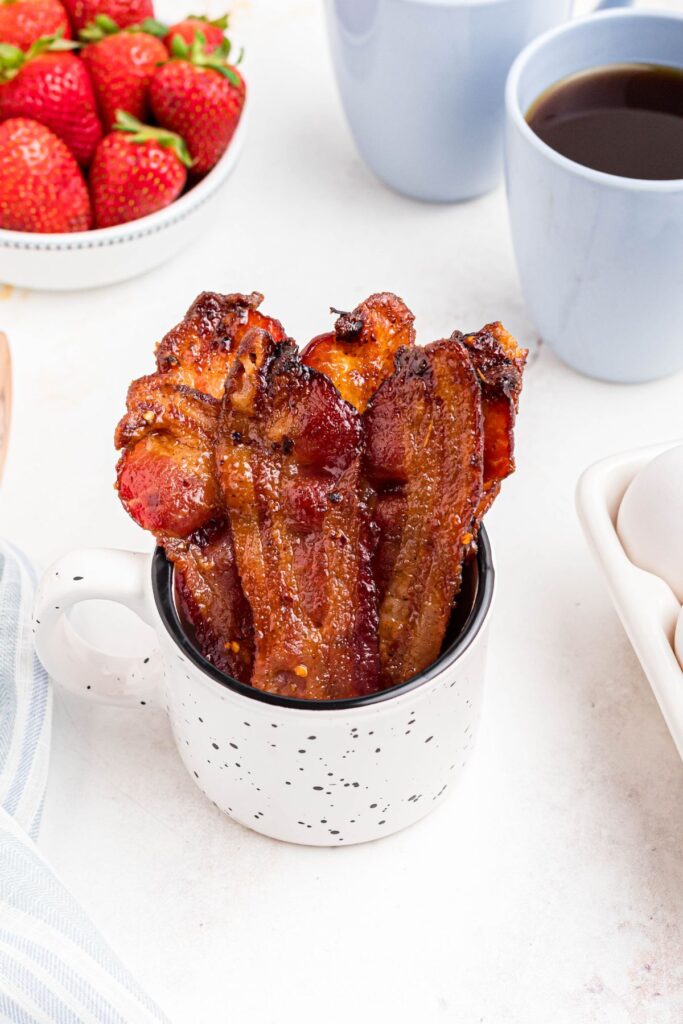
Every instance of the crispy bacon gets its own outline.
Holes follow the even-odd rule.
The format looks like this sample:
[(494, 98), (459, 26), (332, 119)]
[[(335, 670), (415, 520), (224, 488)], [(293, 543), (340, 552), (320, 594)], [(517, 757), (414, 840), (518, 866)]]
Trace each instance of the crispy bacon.
[(258, 307), (264, 299), (260, 293), (223, 295), (204, 291), (193, 303), (183, 320), (164, 337), (157, 347), (157, 371), (171, 378), (177, 383), (184, 384), (220, 400), (236, 349), (245, 333), (254, 326), (267, 330), (276, 341), (285, 340), (285, 331), (279, 322), (259, 312)]
[(452, 337), (465, 344), (481, 385), (484, 422), (484, 489), (476, 517), (478, 524), (499, 493), (502, 480), (515, 471), (514, 448), (514, 428), (519, 399), (522, 388), (522, 376), (528, 353), (516, 341), (499, 321), (487, 325), (477, 333), (463, 336), (457, 332)]
[(215, 471), (215, 446), (221, 398), (236, 348), (246, 332), (255, 326), (266, 327), (274, 338), (281, 339), (286, 335), (280, 323), (258, 312), (262, 295), (203, 293), (195, 300), (183, 320), (166, 335), (157, 348), (157, 372), (134, 382), (128, 391), (127, 412), (116, 430), (116, 448), (124, 449), (117, 467), (117, 485), (123, 506), (140, 525), (154, 534), (175, 566), (176, 594), (181, 612), (192, 625), (201, 651), (219, 668), (244, 681), (249, 681), (253, 652), (253, 640), (250, 609), (244, 597), (234, 561), (232, 537)]
[(253, 613), (255, 651), (252, 685), (266, 691), (313, 699), (347, 698), (376, 690), (378, 677), (376, 599), (369, 550), (369, 515), (360, 473), (363, 445), (360, 417), (340, 396), (329, 379), (302, 364), (293, 344), (277, 342), (263, 330), (252, 330), (243, 339), (225, 389), (216, 455), (218, 474), (232, 526), (238, 570)]
[(414, 316), (400, 298), (390, 293), (379, 293), (371, 296), (349, 313), (341, 313), (336, 322), (334, 331), (314, 338), (302, 352), (302, 361), (330, 378), (344, 398), (362, 412), (382, 381), (393, 373), (395, 354), (400, 347), (414, 345), (415, 335), (413, 326)]
[(380, 534), (374, 565), (380, 597), (379, 628), (381, 683), (384, 687), (403, 682), (427, 667), (438, 657), (461, 579), (463, 558), (473, 536), (475, 514), (483, 491), (483, 458), (481, 389), (464, 345), (457, 338), (414, 349), (402, 349), (396, 356), (396, 371), (374, 395), (363, 417), (367, 443), (366, 473), (378, 493), (376, 516)]
[(181, 619), (193, 627), (197, 644), (203, 655), (218, 669), (245, 683), (250, 683), (253, 655), (253, 627), (250, 607), (243, 594), (236, 567), (231, 529), (227, 521), (212, 524), (185, 540), (166, 538), (164, 545), (167, 556), (175, 567), (176, 600)]
[(115, 437), (116, 446), (124, 450), (117, 467), (117, 483), (120, 499), (133, 519), (160, 539), (167, 535), (184, 538), (222, 514), (222, 500), (216, 483), (213, 461), (213, 447), (218, 423), (219, 403), (214, 399), (191, 388), (168, 381), (162, 376), (156, 374), (136, 380), (129, 388), (127, 403), (128, 412), (118, 425)]

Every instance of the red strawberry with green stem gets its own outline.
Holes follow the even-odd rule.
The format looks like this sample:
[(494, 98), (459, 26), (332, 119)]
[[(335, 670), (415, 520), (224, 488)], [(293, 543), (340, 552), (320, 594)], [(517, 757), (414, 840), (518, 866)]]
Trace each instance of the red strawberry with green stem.
[(11, 230), (46, 233), (84, 231), (91, 227), (91, 209), (86, 183), (75, 159), (61, 139), (38, 122), (17, 117), (0, 124), (0, 227)]
[(121, 109), (144, 121), (149, 112), (148, 91), (151, 80), (159, 65), (168, 59), (168, 53), (161, 40), (144, 31), (120, 31), (111, 19), (103, 15), (97, 18), (95, 23), (81, 33), (81, 39), (89, 43), (82, 51), (81, 56), (91, 76), (100, 113), (106, 130), (111, 130), (116, 118), (116, 111)]
[(64, 4), (69, 14), (74, 30), (78, 33), (92, 22), (100, 15), (104, 15), (112, 19), (120, 29), (133, 25), (138, 25), (147, 18), (154, 18), (154, 13), (152, 0), (64, 0)]
[(100, 229), (143, 217), (167, 206), (179, 196), (187, 181), (187, 168), (191, 166), (191, 160), (184, 142), (177, 134), (164, 129), (147, 126), (120, 110), (113, 132), (105, 137), (97, 148), (90, 173), (90, 186), (94, 210), (95, 226)]
[(86, 67), (70, 50), (76, 44), (54, 37), (46, 37), (35, 42), (25, 54), (17, 48), (4, 45), (0, 46), (0, 122), (12, 118), (29, 118), (40, 122), (63, 140), (80, 163), (85, 165), (89, 162), (102, 133), (92, 86)]
[(0, 41), (5, 44), (13, 45), (25, 51), (41, 37), (55, 35), (61, 31), (62, 37), (67, 39), (72, 35), (68, 15), (59, 0), (0, 0)]
[(194, 162), (193, 173), (204, 174), (213, 167), (225, 151), (237, 127), (245, 101), (246, 88), (243, 79), (234, 66), (227, 64), (220, 52), (206, 53), (204, 34), (198, 31), (190, 47), (176, 35), (173, 40), (171, 60), (156, 71), (150, 87), (150, 100), (153, 113), (159, 124), (181, 135), (185, 140)]
[(189, 16), (168, 29), (164, 38), (164, 42), (170, 53), (174, 37), (179, 36), (188, 46), (192, 45), (198, 32), (203, 33), (205, 40), (205, 49), (208, 54), (222, 47), (223, 56), (227, 57), (230, 49), (230, 44), (225, 35), (228, 25), (228, 15), (219, 18), (210, 20), (204, 16)]

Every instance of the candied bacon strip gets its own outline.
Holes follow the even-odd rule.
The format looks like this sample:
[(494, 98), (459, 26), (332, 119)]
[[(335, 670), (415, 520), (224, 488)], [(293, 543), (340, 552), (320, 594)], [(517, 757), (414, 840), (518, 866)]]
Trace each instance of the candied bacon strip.
[(276, 341), (284, 340), (285, 332), (280, 322), (259, 312), (258, 308), (264, 297), (256, 292), (246, 295), (236, 293), (225, 295), (204, 291), (192, 304), (183, 320), (164, 337), (157, 347), (157, 371), (168, 376), (178, 383), (184, 384), (218, 399), (222, 398), (225, 381), (232, 365), (235, 351), (245, 333), (254, 326), (267, 330)]
[(376, 519), (381, 531), (375, 564), (380, 595), (379, 636), (382, 687), (404, 682), (430, 665), (439, 655), (461, 579), (464, 553), (472, 538), (476, 510), (483, 490), (483, 457), (481, 391), (465, 347), (453, 339), (414, 349), (402, 349), (396, 357), (396, 371), (377, 391), (363, 417), (367, 444), (366, 473), (378, 493)]
[(465, 345), (481, 384), (484, 425), (484, 489), (476, 517), (478, 524), (499, 493), (502, 481), (515, 470), (514, 449), (514, 427), (523, 380), (523, 372), (528, 354), (499, 321), (487, 325), (478, 332), (464, 336), (457, 332), (452, 336)]
[[(184, 318), (157, 346), (157, 372), (134, 382), (128, 392), (127, 411), (116, 431), (116, 446), (123, 449), (117, 468), (117, 485), (123, 506), (142, 527), (152, 532), (174, 563), (176, 588), (180, 608), (194, 628), (200, 650), (220, 668), (247, 682), (253, 653), (250, 616), (235, 567), (232, 539), (215, 473), (214, 448), (218, 421), (219, 403), (236, 348), (244, 334), (255, 326), (266, 327), (276, 339), (285, 338), (282, 325), (257, 311), (263, 297), (259, 293), (222, 295), (208, 292), (197, 297)], [(239, 644), (239, 653), (231, 647), (221, 649), (221, 643)], [(226, 630), (228, 639), (220, 640)]]
[(255, 330), (244, 336), (224, 393), (216, 455), (218, 474), (232, 526), (237, 564), (244, 591), (252, 609), (255, 650), (252, 685), (270, 692), (312, 699), (347, 698), (376, 690), (378, 678), (376, 601), (369, 549), (369, 513), (360, 476), (363, 444), (360, 416), (340, 396), (329, 379), (302, 364), (293, 344), (275, 342), (265, 331)]
[(344, 398), (362, 412), (382, 381), (393, 373), (395, 352), (401, 347), (414, 345), (415, 337), (413, 315), (400, 298), (390, 293), (378, 293), (371, 296), (353, 310), (339, 315), (333, 331), (314, 338), (302, 352), (302, 361), (330, 378)]
[(222, 513), (222, 500), (216, 483), (213, 461), (213, 447), (218, 422), (219, 404), (215, 399), (183, 385), (176, 385), (155, 374), (131, 383), (127, 400), (128, 411), (117, 427), (115, 441), (117, 448), (124, 449), (117, 466), (117, 487), (121, 501), (133, 519), (160, 539), (164, 535), (186, 537)]
[(231, 529), (227, 521), (215, 523), (196, 532), (188, 539), (165, 538), (164, 547), (168, 558), (175, 566), (175, 587), (178, 610), (182, 620), (193, 627), (197, 644), (203, 655), (218, 669), (245, 683), (250, 683), (253, 655), (253, 629), (251, 611), (242, 590), (235, 561)]

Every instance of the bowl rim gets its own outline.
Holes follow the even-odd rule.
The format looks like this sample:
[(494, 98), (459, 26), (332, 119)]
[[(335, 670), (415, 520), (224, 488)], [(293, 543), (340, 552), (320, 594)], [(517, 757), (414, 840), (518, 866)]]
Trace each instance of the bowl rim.
[(219, 670), (201, 655), (182, 627), (173, 596), (172, 566), (163, 549), (157, 545), (153, 556), (151, 568), (152, 590), (157, 610), (164, 626), (177, 647), (202, 673), (222, 686), (248, 699), (275, 706), (299, 710), (348, 710), (367, 707), (400, 697), (415, 690), (437, 677), (461, 658), (478, 637), (489, 617), (494, 594), (495, 572), (491, 544), (483, 524), (479, 531), (476, 561), (478, 572), (477, 589), (470, 612), (459, 634), (429, 667), (406, 681), (390, 688), (353, 698), (328, 700), (296, 698), (265, 692), (237, 680)]
[(187, 192), (166, 207), (153, 213), (129, 222), (111, 227), (75, 232), (47, 233), (16, 231), (0, 228), (0, 247), (18, 250), (44, 252), (101, 248), (121, 244), (163, 231), (185, 219), (212, 197), (234, 168), (241, 154), (248, 126), (250, 114), (250, 100), (248, 91), (240, 119), (226, 150), (211, 171)]

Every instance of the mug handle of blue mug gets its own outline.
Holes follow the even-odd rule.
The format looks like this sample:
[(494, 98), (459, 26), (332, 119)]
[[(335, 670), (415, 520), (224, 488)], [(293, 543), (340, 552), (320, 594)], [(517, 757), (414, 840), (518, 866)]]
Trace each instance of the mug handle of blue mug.
[(600, 0), (595, 9), (596, 13), (598, 11), (628, 6), (632, 6), (633, 0)]

